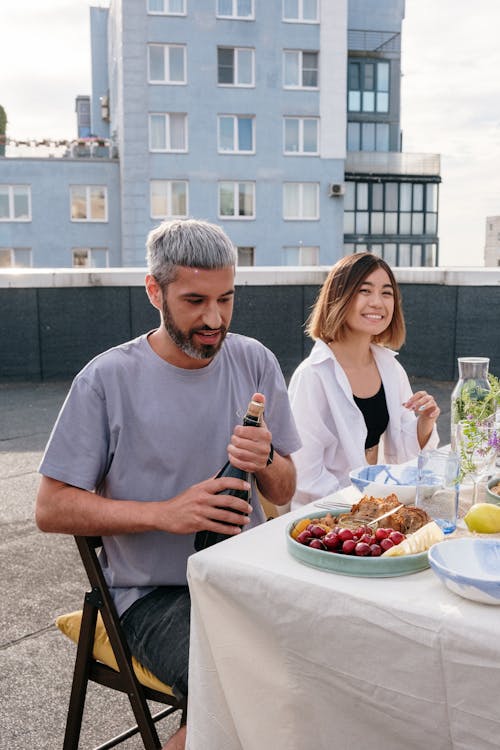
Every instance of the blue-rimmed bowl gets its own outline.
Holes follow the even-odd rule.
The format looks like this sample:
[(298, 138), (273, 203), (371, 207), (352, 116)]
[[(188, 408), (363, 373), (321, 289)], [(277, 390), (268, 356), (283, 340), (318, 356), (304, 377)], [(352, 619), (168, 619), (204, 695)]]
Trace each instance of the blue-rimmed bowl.
[(432, 569), (444, 584), (453, 592), (467, 599), (488, 604), (500, 604), (500, 539), (470, 538), (446, 540), (433, 545), (428, 552), (428, 558)]
[[(485, 501), (496, 505), (500, 506), (500, 475), (496, 475), (489, 480), (487, 485)], [(498, 487), (498, 491), (492, 491)]]
[(406, 505), (413, 504), (416, 496), (417, 466), (383, 464), (365, 465), (352, 470), (349, 474), (351, 483), (363, 494), (367, 494), (376, 497), (384, 497), (390, 494), (395, 494), (401, 503)]

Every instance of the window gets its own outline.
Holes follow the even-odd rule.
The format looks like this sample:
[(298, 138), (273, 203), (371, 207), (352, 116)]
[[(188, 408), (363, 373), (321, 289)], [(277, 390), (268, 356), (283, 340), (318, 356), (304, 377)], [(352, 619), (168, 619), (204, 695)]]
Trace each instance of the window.
[(71, 217), (71, 221), (88, 221), (103, 222), (107, 221), (107, 188), (103, 186), (94, 186), (76, 185), (70, 187)]
[(318, 137), (319, 127), (319, 118), (290, 117), (284, 117), (284, 150), (285, 154), (303, 155), (314, 155), (319, 153)]
[(300, 244), (299, 246), (287, 246), (283, 248), (284, 265), (289, 266), (315, 266), (319, 264), (319, 247), (315, 246), (304, 246)]
[(319, 183), (284, 183), (283, 188), (283, 213), (284, 219), (291, 220), (314, 220), (319, 218)]
[(32, 253), (30, 248), (0, 248), (0, 268), (7, 268), (12, 267), (16, 268), (27, 267), (32, 267)]
[(318, 22), (318, 0), (283, 0), (283, 20), (293, 22)]
[(254, 86), (254, 49), (248, 48), (218, 47), (217, 51), (218, 59), (218, 85), (244, 86)]
[(255, 183), (247, 181), (241, 182), (224, 181), (219, 183), (219, 218), (255, 218)]
[(154, 14), (175, 15), (185, 15), (186, 13), (185, 0), (148, 0), (148, 13)]
[(108, 250), (105, 248), (74, 248), (72, 251), (72, 267), (79, 267), (104, 268), (109, 266), (108, 259)]
[(217, 0), (217, 16), (223, 18), (246, 19), (254, 19), (254, 0)]
[(361, 122), (349, 122), (347, 133), (347, 151), (381, 151), (385, 152), (389, 151), (389, 123)]
[(30, 186), (24, 185), (0, 185), (0, 221), (31, 221), (31, 190)]
[(185, 218), (188, 214), (188, 185), (187, 181), (181, 180), (152, 180), (150, 185), (151, 217), (162, 219), (167, 217), (172, 218)]
[(314, 52), (298, 50), (284, 50), (284, 88), (318, 88), (318, 52)]
[(186, 83), (186, 49), (185, 45), (168, 44), (150, 44), (148, 47), (148, 81), (151, 83), (160, 83), (180, 85)]
[(172, 152), (187, 152), (187, 115), (182, 113), (158, 113), (149, 115), (149, 147), (151, 151)]
[(389, 112), (389, 63), (365, 60), (350, 60), (348, 67), (348, 112)]
[(228, 153), (255, 153), (255, 148), (254, 143), (255, 121), (255, 117), (244, 115), (218, 115), (218, 151)]
[(389, 181), (381, 182), (357, 182), (347, 181), (344, 202), (344, 234), (397, 235), (437, 235), (437, 193), (438, 187), (436, 183), (402, 182)]
[(254, 266), (254, 258), (255, 248), (250, 246), (237, 246), (237, 265), (241, 267), (247, 267)]
[(349, 254), (356, 252), (370, 252), (381, 257), (392, 267), (398, 266), (427, 267), (435, 267), (437, 264), (437, 247), (436, 243), (415, 244), (411, 243), (401, 243), (389, 242), (381, 243), (359, 242), (353, 243), (348, 242), (344, 244), (344, 253)]

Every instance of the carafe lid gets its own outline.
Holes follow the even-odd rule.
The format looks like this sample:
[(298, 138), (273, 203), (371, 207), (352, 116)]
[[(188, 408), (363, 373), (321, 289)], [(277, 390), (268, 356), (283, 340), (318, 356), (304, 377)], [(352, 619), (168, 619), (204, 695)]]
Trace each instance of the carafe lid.
[(463, 379), (487, 379), (490, 358), (486, 357), (459, 357), (458, 362), (459, 376)]

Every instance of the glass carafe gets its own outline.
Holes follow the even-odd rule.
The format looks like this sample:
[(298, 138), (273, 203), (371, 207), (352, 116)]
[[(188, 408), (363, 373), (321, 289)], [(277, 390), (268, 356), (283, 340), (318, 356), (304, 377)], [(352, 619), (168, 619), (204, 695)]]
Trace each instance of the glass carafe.
[[(457, 449), (457, 424), (469, 417), (471, 401), (479, 407), (489, 393), (491, 388), (488, 378), (489, 358), (485, 357), (458, 357), (459, 379), (454, 388), (451, 395), (451, 441), (452, 451)], [(486, 419), (491, 416), (485, 413), (482, 419)]]

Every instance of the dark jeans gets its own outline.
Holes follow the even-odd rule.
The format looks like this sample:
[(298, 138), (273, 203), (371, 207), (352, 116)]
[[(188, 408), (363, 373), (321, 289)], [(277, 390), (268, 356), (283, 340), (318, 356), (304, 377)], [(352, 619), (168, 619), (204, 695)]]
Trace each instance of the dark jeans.
[(132, 654), (141, 664), (149, 669), (156, 677), (170, 686), (177, 697), (187, 696), (188, 688), (188, 674), (190, 619), (190, 598), (188, 586), (166, 586), (157, 588), (132, 604), (120, 618)]

